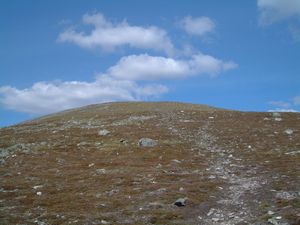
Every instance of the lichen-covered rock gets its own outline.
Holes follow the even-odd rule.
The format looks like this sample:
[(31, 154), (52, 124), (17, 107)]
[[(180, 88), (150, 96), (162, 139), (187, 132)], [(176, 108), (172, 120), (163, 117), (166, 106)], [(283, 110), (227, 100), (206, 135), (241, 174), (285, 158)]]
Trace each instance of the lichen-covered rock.
[(141, 138), (138, 143), (138, 146), (143, 147), (153, 147), (157, 145), (157, 142), (155, 140), (148, 138)]

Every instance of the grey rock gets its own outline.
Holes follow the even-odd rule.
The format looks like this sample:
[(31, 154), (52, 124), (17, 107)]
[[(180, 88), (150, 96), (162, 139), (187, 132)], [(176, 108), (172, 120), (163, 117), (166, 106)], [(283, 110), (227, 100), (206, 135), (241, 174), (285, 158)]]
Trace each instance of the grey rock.
[(184, 198), (180, 198), (175, 201), (174, 204), (175, 205), (179, 207), (181, 207), (186, 206), (186, 202), (187, 198), (186, 197)]
[(273, 112), (272, 115), (275, 119), (276, 118), (281, 117), (281, 113), (277, 112)]
[(88, 142), (83, 141), (77, 144), (78, 148), (79, 147), (83, 146), (88, 145)]
[(110, 131), (109, 131), (105, 129), (101, 130), (98, 132), (98, 135), (102, 136), (106, 136), (106, 135), (110, 134)]
[(141, 147), (153, 147), (157, 145), (157, 142), (155, 140), (148, 138), (142, 138), (138, 141), (138, 145)]
[(48, 224), (42, 221), (36, 220), (34, 222), (38, 225), (46, 225)]
[(181, 163), (181, 161), (176, 159), (173, 159), (171, 162), (179, 164)]
[(284, 132), (288, 135), (292, 135), (293, 134), (293, 130), (291, 129), (286, 129)]
[(97, 169), (96, 172), (97, 176), (98, 175), (106, 174), (106, 170), (104, 169)]
[(101, 220), (101, 224), (111, 224), (109, 222), (105, 220)]
[(125, 139), (120, 139), (120, 141), (119, 142), (126, 145), (128, 144), (128, 141)]
[(296, 198), (297, 196), (297, 194), (293, 192), (280, 191), (282, 192), (278, 192), (276, 195), (276, 198), (286, 200), (292, 200)]
[(268, 218), (268, 222), (269, 224), (278, 225), (288, 225), (290, 224), (284, 221), (280, 221), (280, 219), (273, 217), (269, 219)]
[(6, 149), (1, 149), (0, 152), (0, 156), (1, 158), (5, 158), (9, 156), (10, 154), (10, 152)]

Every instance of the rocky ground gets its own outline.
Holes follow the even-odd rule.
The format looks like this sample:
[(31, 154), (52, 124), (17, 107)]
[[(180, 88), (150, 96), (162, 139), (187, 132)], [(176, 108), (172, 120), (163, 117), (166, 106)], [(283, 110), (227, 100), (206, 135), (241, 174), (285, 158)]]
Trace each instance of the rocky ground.
[(171, 224), (238, 225), (247, 224), (264, 225), (268, 224), (279, 225), (300, 224), (300, 113), (264, 113), (229, 111), (200, 105), (173, 103), (136, 103), (115, 103), (95, 105), (67, 111), (17, 125), (0, 129), (0, 224)]

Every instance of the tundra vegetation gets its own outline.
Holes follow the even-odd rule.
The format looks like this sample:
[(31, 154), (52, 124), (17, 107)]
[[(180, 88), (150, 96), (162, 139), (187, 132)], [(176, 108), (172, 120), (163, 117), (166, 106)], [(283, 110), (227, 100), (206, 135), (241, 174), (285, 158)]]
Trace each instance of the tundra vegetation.
[(0, 224), (165, 224), (189, 225), (193, 224), (216, 225), (253, 224), (257, 225), (272, 224), (277, 225), (300, 224), (300, 113), (243, 112), (226, 110), (200, 105), (165, 102), (155, 103), (133, 102), (135, 103), (109, 103), (89, 106), (54, 114), (13, 126), (0, 129)]

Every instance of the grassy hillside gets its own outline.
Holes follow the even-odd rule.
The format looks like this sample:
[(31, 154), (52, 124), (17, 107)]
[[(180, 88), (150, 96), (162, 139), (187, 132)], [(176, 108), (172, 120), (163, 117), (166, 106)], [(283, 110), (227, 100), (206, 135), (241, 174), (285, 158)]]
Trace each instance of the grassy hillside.
[[(300, 113), (249, 113), (219, 109), (201, 105), (166, 102), (156, 103), (132, 102), (134, 103), (111, 103), (89, 106), (50, 115), (18, 125), (0, 129), (0, 224), (186, 224), (269, 224), (300, 224)], [(153, 140), (153, 146), (147, 147), (139, 145), (141, 137)], [(187, 198), (185, 207), (178, 207), (173, 203), (179, 198)]]

